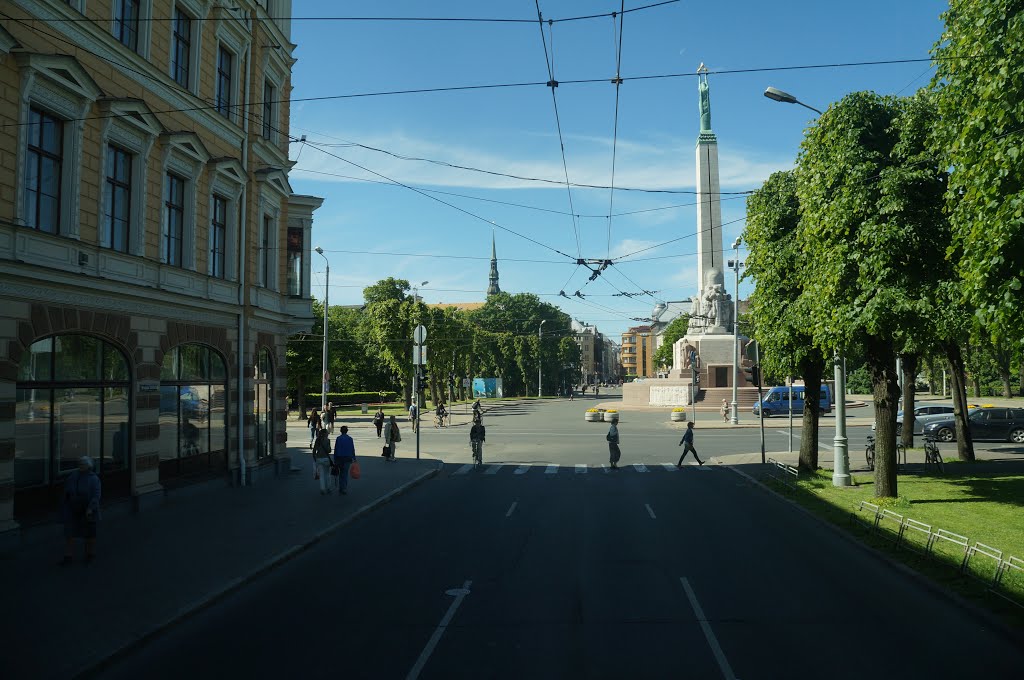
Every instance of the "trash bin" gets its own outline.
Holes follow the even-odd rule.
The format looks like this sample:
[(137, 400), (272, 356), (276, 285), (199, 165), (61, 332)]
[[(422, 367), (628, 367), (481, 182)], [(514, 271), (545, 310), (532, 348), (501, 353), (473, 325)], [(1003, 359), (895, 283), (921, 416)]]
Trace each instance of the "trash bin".
[(368, 406), (366, 403), (362, 403), (361, 406), (361, 410), (362, 414), (368, 414)]

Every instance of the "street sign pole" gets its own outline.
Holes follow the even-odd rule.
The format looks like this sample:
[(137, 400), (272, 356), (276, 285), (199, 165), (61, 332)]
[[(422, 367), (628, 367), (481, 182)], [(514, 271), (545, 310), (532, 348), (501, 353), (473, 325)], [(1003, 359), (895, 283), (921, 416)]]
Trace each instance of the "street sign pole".
[[(761, 450), (762, 465), (766, 463), (766, 454), (763, 409), (764, 405), (762, 399), (761, 385), (762, 381), (759, 377), (757, 383), (759, 411)], [(754, 346), (755, 360), (755, 364), (760, 374), (759, 347), (755, 340), (751, 342)]]
[(414, 393), (415, 415), (414, 419), (416, 438), (416, 459), (420, 460), (420, 418), (422, 405), (420, 402), (420, 369), (425, 360), (424, 344), (427, 334), (424, 325), (418, 325), (414, 332), (413, 368), (414, 372), (414, 378), (413, 385)]

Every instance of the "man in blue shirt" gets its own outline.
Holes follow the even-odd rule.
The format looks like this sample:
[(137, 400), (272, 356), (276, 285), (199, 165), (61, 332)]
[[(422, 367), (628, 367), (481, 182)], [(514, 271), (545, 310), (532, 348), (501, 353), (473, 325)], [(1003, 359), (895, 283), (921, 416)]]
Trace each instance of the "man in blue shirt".
[(340, 494), (347, 494), (349, 467), (355, 459), (355, 452), (354, 441), (348, 434), (348, 427), (342, 425), (339, 436), (335, 439), (334, 454), (334, 463), (340, 468), (338, 478), (338, 483)]

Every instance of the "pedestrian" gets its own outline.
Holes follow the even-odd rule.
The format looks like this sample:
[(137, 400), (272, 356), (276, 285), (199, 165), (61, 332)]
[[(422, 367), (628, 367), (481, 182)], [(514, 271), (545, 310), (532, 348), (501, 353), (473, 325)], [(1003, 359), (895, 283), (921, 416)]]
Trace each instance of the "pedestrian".
[(323, 427), (329, 433), (333, 433), (333, 425), (336, 412), (333, 402), (329, 402), (323, 413)]
[(64, 497), (61, 509), (61, 517), (64, 524), (65, 550), (61, 565), (72, 564), (76, 537), (85, 540), (85, 563), (92, 562), (95, 558), (97, 523), (100, 517), (101, 482), (95, 472), (92, 458), (83, 455), (79, 460), (77, 469), (70, 474), (65, 483)]
[(485, 440), (485, 426), (483, 426), (481, 417), (474, 417), (474, 423), (470, 431), (470, 438), (472, 455), (475, 463), (482, 464), (482, 453)]
[(703, 463), (698, 456), (697, 452), (693, 445), (693, 432), (694, 422), (691, 421), (687, 423), (687, 430), (684, 434), (679, 444), (679, 445), (684, 447), (683, 452), (677, 464), (677, 468), (681, 467), (683, 460), (689, 452), (692, 452), (699, 465), (703, 465)]
[(621, 454), (619, 446), (619, 433), (617, 428), (617, 424), (613, 422), (610, 427), (605, 439), (609, 442), (610, 468), (615, 469), (619, 468), (617, 464), (620, 458)]
[(396, 460), (395, 452), (397, 443), (401, 441), (401, 436), (395, 415), (391, 415), (386, 427), (384, 436), (385, 442), (384, 453), (387, 460), (392, 461)]
[(354, 442), (348, 434), (348, 426), (342, 426), (339, 434), (335, 441), (334, 450), (334, 464), (339, 468), (338, 479), (338, 486), (340, 494), (345, 495), (347, 492), (349, 468), (355, 460), (355, 451)]
[(730, 408), (726, 399), (723, 399), (722, 402), (721, 409), (720, 409), (723, 422), (727, 422), (729, 420)]
[(379, 408), (373, 419), (373, 422), (376, 428), (377, 436), (379, 439), (382, 435), (382, 431), (385, 420), (385, 415), (382, 408)]
[(317, 409), (313, 409), (307, 419), (307, 425), (310, 431), (310, 449), (312, 449), (316, 436), (317, 431), (322, 428), (322, 420)]
[(574, 387), (570, 384), (568, 391), (569, 400), (574, 402)]
[(415, 402), (410, 405), (409, 410), (409, 414), (411, 425), (412, 431), (415, 432), (418, 426), (418, 407)]
[(321, 495), (327, 495), (331, 493), (331, 443), (326, 429), (321, 429), (316, 436), (312, 450), (312, 455), (314, 463), (314, 478), (319, 480), (320, 492)]

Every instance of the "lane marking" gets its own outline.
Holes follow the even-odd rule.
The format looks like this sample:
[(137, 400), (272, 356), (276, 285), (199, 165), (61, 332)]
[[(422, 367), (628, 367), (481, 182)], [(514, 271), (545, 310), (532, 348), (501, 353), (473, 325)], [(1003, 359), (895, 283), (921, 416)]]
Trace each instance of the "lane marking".
[(588, 468), (587, 464), (575, 464), (575, 474), (583, 474), (587, 472)]
[(405, 680), (416, 680), (419, 676), (452, 619), (456, 611), (466, 596), (470, 593), (469, 588), (472, 582), (468, 580), (463, 583), (461, 589), (451, 589), (445, 593), (455, 598), (421, 653), (416, 663), (407, 675)]
[(634, 464), (633, 466), (636, 471), (641, 472), (647, 472), (648, 470), (646, 466), (642, 464)]
[(514, 474), (519, 475), (527, 473), (531, 467), (528, 465), (520, 465), (514, 472)]
[(518, 503), (518, 501), (514, 501), (510, 507), (506, 514), (506, 518), (510, 517), (516, 508)]
[(547, 465), (546, 467), (545, 474), (556, 474), (558, 470), (559, 465)]
[(686, 577), (680, 577), (680, 580), (690, 602), (692, 608), (703, 631), (710, 648), (719, 666), (725, 680), (737, 680), (726, 658), (690, 584)]
[(679, 470), (678, 469), (675, 464), (667, 463), (663, 463), (662, 466), (664, 467), (666, 471), (671, 472), (676, 472)]
[(645, 504), (645, 506), (651, 518), (652, 519), (656, 519), (656, 516), (654, 512), (649, 504)]
[(496, 464), (490, 465), (484, 474), (487, 475), (494, 475), (498, 473), (504, 465), (500, 463)]
[(453, 476), (458, 475), (462, 475), (468, 473), (472, 468), (474, 464), (464, 464), (457, 470), (451, 475)]

